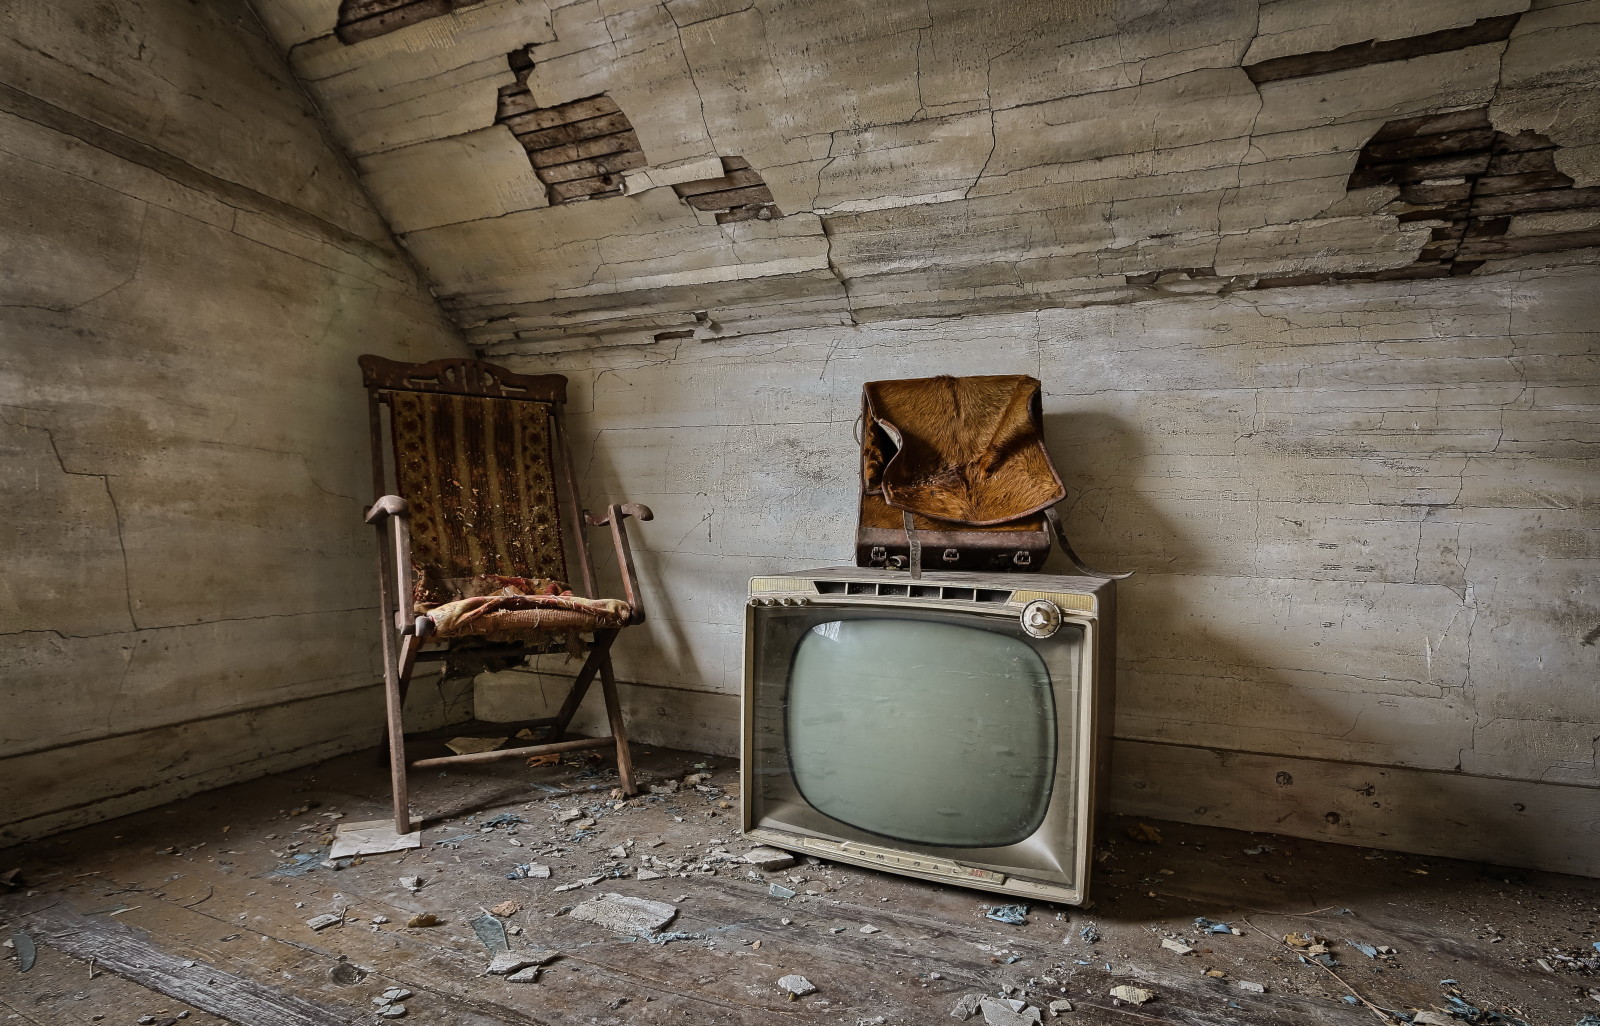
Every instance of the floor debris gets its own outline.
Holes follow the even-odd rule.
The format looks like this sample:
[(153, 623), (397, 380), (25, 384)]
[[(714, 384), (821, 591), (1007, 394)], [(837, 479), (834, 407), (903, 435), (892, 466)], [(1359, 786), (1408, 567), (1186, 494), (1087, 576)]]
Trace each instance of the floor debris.
[(358, 984), (364, 980), (367, 974), (365, 970), (348, 962), (340, 962), (330, 970), (330, 979), (333, 983), (344, 986), (352, 986)]
[(986, 1026), (1031, 1026), (1041, 1021), (1041, 1012), (1021, 1000), (984, 997), (978, 1004), (978, 1010), (982, 1015)]
[(18, 958), (18, 971), (25, 973), (32, 969), (35, 963), (37, 955), (36, 945), (31, 936), (24, 932), (16, 932), (11, 939)]
[(786, 900), (796, 897), (797, 892), (794, 890), (776, 883), (769, 884), (768, 893), (770, 897)]
[(448, 748), (457, 755), (477, 754), (497, 750), (505, 746), (509, 740), (505, 737), (495, 738), (457, 737), (449, 740), (445, 743)]
[(1254, 982), (1240, 980), (1238, 984), (1239, 989), (1254, 994), (1262, 994), (1266, 993), (1267, 988), (1262, 984)]
[(1129, 985), (1120, 985), (1110, 989), (1110, 996), (1124, 1002), (1132, 1004), (1141, 1005), (1153, 1000), (1156, 996), (1154, 992), (1143, 988)]
[(512, 872), (506, 874), (506, 879), (550, 879), (552, 872), (551, 867), (543, 864), (530, 863), (514, 866)]
[(592, 876), (579, 879), (570, 883), (558, 886), (553, 889), (556, 892), (567, 892), (598, 883), (605, 879), (605, 876)]
[(795, 865), (797, 858), (791, 853), (768, 847), (757, 847), (745, 853), (743, 857), (745, 862), (752, 864), (763, 870), (778, 870)]
[[(648, 937), (650, 943), (656, 945), (663, 945), (678, 941), (696, 940), (705, 939), (705, 934), (677, 931), (666, 931), (653, 934)], [(753, 946), (759, 946), (759, 940)]]
[(343, 914), (328, 913), (316, 916), (306, 921), (306, 925), (316, 932), (343, 922), (344, 918)]
[(570, 919), (592, 922), (608, 929), (617, 934), (648, 937), (661, 927), (669, 923), (678, 913), (677, 907), (669, 903), (611, 893), (606, 893), (577, 905), (568, 915)]
[(492, 906), (489, 910), (490, 913), (498, 917), (504, 918), (509, 917), (522, 910), (522, 905), (518, 902), (514, 900), (507, 900)]
[(498, 917), (488, 913), (471, 920), (470, 927), (492, 956), (509, 949), (509, 944), (504, 925)]
[(421, 913), (412, 916), (407, 921), (406, 925), (410, 928), (425, 928), (440, 925), (441, 921), (435, 914), (429, 913)]
[(534, 965), (534, 962), (522, 953), (502, 950), (494, 954), (485, 971), (488, 975), (507, 975), (515, 973)]
[(1063, 1013), (1073, 1011), (1074, 1007), (1071, 1001), (1066, 999), (1057, 999), (1051, 1001), (1048, 1006), (1053, 1016), (1058, 1016)]
[(1163, 938), (1161, 941), (1161, 947), (1180, 955), (1188, 955), (1194, 953), (1194, 949), (1183, 941), (1172, 938)]
[(796, 997), (802, 997), (816, 992), (818, 988), (803, 976), (796, 974), (791, 974), (780, 978), (777, 982), (778, 987)]
[(401, 887), (410, 892), (415, 893), (421, 889), (424, 883), (423, 878), (419, 876), (402, 876), (397, 879)]
[(971, 1019), (977, 1013), (979, 1002), (984, 999), (984, 994), (968, 993), (960, 998), (950, 1012), (951, 1016), (964, 1021)]
[(1162, 836), (1159, 828), (1152, 825), (1140, 822), (1135, 824), (1129, 825), (1126, 829), (1127, 836), (1136, 842), (1155, 845), (1162, 844)]
[(378, 854), (422, 847), (422, 832), (419, 823), (413, 821), (413, 831), (403, 834), (397, 834), (393, 820), (376, 820), (356, 823), (339, 823), (335, 829), (333, 842), (327, 858), (333, 860), (365, 855)]
[(1027, 922), (1026, 917), (1029, 911), (1029, 906), (1021, 904), (1011, 904), (996, 906), (985, 906), (985, 918), (1002, 923), (1021, 926)]

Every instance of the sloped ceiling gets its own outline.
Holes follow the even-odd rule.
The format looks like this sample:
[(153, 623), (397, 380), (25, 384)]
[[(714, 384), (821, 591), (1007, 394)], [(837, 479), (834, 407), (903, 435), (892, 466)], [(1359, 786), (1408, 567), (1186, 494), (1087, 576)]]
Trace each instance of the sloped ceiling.
[[(1330, 279), (1449, 276), (1514, 262), (1590, 259), (1599, 240), (1600, 5), (1458, 0), (1373, 5), (1327, 0), (1076, 0), (1008, 4), (745, 0), (584, 0), (574, 3), (345, 0), (345, 18), (381, 15), (339, 38), (340, 0), (255, 0), (358, 167), (369, 190), (471, 340), (491, 356), (898, 318), (1135, 301), (1168, 292), (1287, 286)], [(1492, 216), (1474, 207), (1487, 194), (1533, 196), (1501, 201)], [(1471, 162), (1471, 173), (1425, 163), (1441, 155)], [(1491, 165), (1508, 148), (1537, 155)]]

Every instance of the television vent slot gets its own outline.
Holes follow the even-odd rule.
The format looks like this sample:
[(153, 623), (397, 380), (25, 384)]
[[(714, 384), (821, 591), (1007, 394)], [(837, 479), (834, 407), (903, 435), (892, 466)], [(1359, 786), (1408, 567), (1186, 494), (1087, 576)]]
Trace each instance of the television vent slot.
[(814, 586), (819, 594), (842, 594), (846, 593), (846, 586), (844, 582), (832, 581), (823, 581), (819, 580), (813, 582)]
[(939, 586), (920, 585), (913, 585), (909, 587), (911, 597), (926, 598), (940, 598), (942, 590)]
[(968, 588), (945, 587), (941, 589), (941, 597), (946, 600), (955, 601), (974, 601), (974, 589)]
[(882, 595), (905, 596), (909, 594), (909, 587), (906, 585), (890, 584), (880, 584), (878, 587), (878, 594)]
[(871, 583), (857, 582), (849, 582), (846, 586), (846, 594), (851, 595), (871, 595), (876, 594), (876, 585)]
[(989, 603), (1004, 604), (1010, 601), (1012, 593), (1008, 590), (977, 589), (976, 594), (976, 601), (983, 603)]

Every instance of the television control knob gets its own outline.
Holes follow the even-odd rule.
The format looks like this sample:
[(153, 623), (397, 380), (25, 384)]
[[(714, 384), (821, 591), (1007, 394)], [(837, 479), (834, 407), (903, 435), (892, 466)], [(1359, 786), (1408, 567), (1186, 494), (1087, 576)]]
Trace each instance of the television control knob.
[(1056, 604), (1046, 599), (1037, 599), (1029, 602), (1023, 609), (1020, 617), (1023, 630), (1029, 635), (1036, 638), (1048, 638), (1057, 632), (1062, 622), (1062, 612)]

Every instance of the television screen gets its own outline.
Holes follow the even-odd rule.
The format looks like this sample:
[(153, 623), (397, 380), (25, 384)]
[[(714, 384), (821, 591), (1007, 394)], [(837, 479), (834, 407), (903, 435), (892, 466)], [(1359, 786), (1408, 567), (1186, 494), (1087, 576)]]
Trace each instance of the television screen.
[(796, 646), (789, 676), (785, 721), (790, 766), (796, 788), (815, 810), (863, 831), (914, 844), (979, 848), (1016, 844), (1037, 831), (1049, 807), (1058, 758), (1073, 759), (1072, 750), (1058, 750), (1056, 706), (1050, 673), (1033, 646), (1018, 638), (981, 628), (944, 622), (878, 617), (828, 620), (810, 628)]

